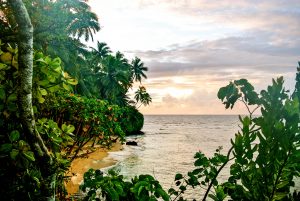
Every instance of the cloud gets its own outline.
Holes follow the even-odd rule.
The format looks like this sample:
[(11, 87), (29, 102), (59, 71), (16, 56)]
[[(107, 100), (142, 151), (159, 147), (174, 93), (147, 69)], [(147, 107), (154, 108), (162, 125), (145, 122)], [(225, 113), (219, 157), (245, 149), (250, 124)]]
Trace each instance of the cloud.
[(284, 1), (277, 0), (271, 1), (265, 1), (241, 0), (233, 2), (228, 0), (222, 1), (198, 0), (114, 0), (109, 1), (101, 0), (90, 0), (91, 7), (98, 15), (102, 26), (102, 30), (97, 37), (101, 40), (106, 40), (114, 49), (118, 47), (121, 48), (115, 50), (144, 49), (157, 49), (162, 48), (175, 42), (182, 43), (191, 40), (195, 40), (202, 41), (208, 39), (217, 39), (223, 37), (247, 35), (249, 34), (256, 36), (257, 32), (263, 33), (269, 35), (272, 43), (280, 45), (293, 45), (296, 39), (299, 44), (300, 26), (300, 9), (299, 2), (294, 0)]
[(216, 1), (206, 0), (141, 0), (139, 1), (140, 8), (144, 9), (155, 8), (163, 8), (168, 12), (181, 15), (194, 17), (199, 20), (204, 19), (211, 23), (223, 23), (223, 26), (231, 25), (235, 27), (247, 28), (264, 27), (268, 28), (270, 26), (281, 24), (286, 24), (287, 21), (293, 25), (299, 25), (299, 8), (300, 10), (299, 1), (295, 0), (284, 1), (280, 0), (265, 1), (257, 0), (241, 0), (232, 2), (231, 0)]
[(201, 0), (115, 0), (108, 1), (101, 0), (90, 0), (92, 7), (98, 14), (102, 28), (97, 38), (108, 43), (114, 51), (120, 50), (131, 56), (139, 56), (149, 69), (147, 73), (148, 79), (143, 83), (154, 100), (151, 106), (142, 110), (149, 113), (225, 113), (222, 105), (216, 98), (217, 90), (233, 79), (246, 78), (259, 90), (265, 88), (273, 77), (284, 76), (289, 89), (293, 87), (297, 62), (300, 58), (300, 7), (299, 0), (289, 0), (285, 1), (279, 0), (240, 0), (236, 1), (226, 0), (221, 1)]
[(216, 98), (216, 94), (214, 92), (210, 92), (201, 89), (194, 92), (191, 96), (185, 97), (175, 97), (168, 94), (163, 97), (161, 102), (154, 102), (149, 106), (140, 108), (143, 113), (152, 114), (237, 114), (246, 113), (246, 108), (238, 102), (233, 110), (225, 110), (225, 108), (221, 101)]
[(184, 45), (180, 44), (176, 44), (172, 48), (158, 51), (136, 51), (135, 54), (145, 60), (145, 64), (149, 66), (149, 77), (156, 77), (174, 75), (217, 74), (226, 75), (234, 73), (243, 73), (248, 74), (252, 72), (258, 71), (262, 73), (281, 73), (295, 71), (295, 67), (300, 55), (300, 44), (297, 43), (293, 46), (282, 46), (274, 45), (268, 42), (268, 38), (256, 36), (258, 37), (231, 37), (210, 41), (203, 41), (193, 42)]
[[(168, 113), (179, 114), (181, 110), (188, 114), (217, 114), (224, 113), (228, 114), (239, 113), (246, 113), (245, 108), (238, 104), (233, 111), (225, 111), (224, 107), (216, 97), (219, 88), (225, 85), (230, 81), (235, 79), (246, 78), (256, 87), (257, 91), (264, 89), (267, 85), (271, 83), (271, 79), (282, 76), (287, 80), (286, 84), (288, 89), (292, 89), (294, 85), (294, 77), (296, 70), (297, 61), (299, 60), (300, 44), (293, 46), (279, 46), (268, 42), (268, 37), (259, 37), (259, 34), (256, 38), (252, 37), (231, 37), (210, 41), (195, 41), (185, 44), (176, 44), (162, 50), (154, 51), (139, 51), (134, 53), (147, 61), (145, 63), (149, 68), (148, 76), (150, 78), (145, 82), (150, 94), (154, 96), (154, 104), (148, 108), (143, 108), (144, 113)], [(167, 92), (169, 87), (173, 87), (179, 90), (192, 90), (192, 93), (182, 97), (180, 92), (173, 94)], [(181, 82), (175, 81), (181, 78)]]

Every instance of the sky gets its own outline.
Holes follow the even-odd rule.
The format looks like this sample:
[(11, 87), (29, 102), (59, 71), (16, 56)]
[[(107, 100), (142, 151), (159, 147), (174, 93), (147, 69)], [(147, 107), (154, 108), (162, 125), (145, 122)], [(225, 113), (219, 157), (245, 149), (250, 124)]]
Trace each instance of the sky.
[(98, 15), (101, 28), (100, 32), (96, 34), (96, 40), (107, 43), (113, 51), (122, 51), (129, 59), (138, 56), (149, 69), (147, 73), (148, 79), (142, 82), (153, 99), (149, 107), (140, 107), (142, 114), (246, 114), (246, 109), (242, 104), (238, 104), (233, 110), (226, 110), (217, 96), (218, 89), (226, 85), (232, 80), (246, 78), (254, 85), (258, 92), (271, 84), (273, 78), (284, 76), (286, 89), (293, 89), (296, 69), (300, 60), (300, 5), (299, 0), (222, 0), (97, 0), (88, 0), (93, 12)]

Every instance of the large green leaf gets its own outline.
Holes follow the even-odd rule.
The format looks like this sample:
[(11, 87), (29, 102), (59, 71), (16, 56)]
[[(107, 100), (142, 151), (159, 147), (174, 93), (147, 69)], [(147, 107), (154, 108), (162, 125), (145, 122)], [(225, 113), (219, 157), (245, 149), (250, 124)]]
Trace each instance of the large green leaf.
[(68, 91), (72, 91), (72, 87), (67, 84), (63, 83), (63, 88)]
[(19, 150), (15, 149), (11, 149), (13, 150), (10, 152), (10, 156), (14, 161), (19, 153)]
[(69, 84), (73, 85), (77, 85), (78, 83), (77, 79), (68, 79), (65, 81)]
[(46, 95), (47, 95), (47, 93), (46, 89), (40, 88), (39, 90), (42, 96), (43, 94), (43, 96)]
[(164, 201), (168, 201), (170, 198), (168, 194), (161, 188), (159, 188), (155, 191), (158, 192), (161, 197), (162, 197)]
[(15, 130), (11, 132), (9, 136), (11, 142), (17, 141), (20, 137), (20, 135), (19, 131)]
[(11, 102), (16, 101), (17, 97), (16, 93), (11, 93), (13, 94), (10, 94), (7, 100), (9, 102)]
[(41, 80), (37, 83), (42, 86), (46, 86), (49, 85), (49, 81), (47, 80)]
[(7, 65), (3, 63), (0, 63), (0, 70), (6, 70), (7, 69)]
[(75, 129), (76, 128), (72, 125), (68, 125), (64, 124), (62, 126), (62, 131), (64, 131), (66, 133), (72, 133)]
[(26, 158), (31, 161), (35, 161), (34, 153), (31, 151), (24, 151), (23, 153)]

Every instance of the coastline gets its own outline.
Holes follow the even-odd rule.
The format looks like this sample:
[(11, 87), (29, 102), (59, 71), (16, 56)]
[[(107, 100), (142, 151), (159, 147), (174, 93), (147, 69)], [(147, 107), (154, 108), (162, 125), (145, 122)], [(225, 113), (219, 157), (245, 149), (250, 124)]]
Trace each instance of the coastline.
[(99, 169), (115, 165), (117, 161), (113, 159), (108, 157), (108, 153), (111, 152), (121, 151), (123, 148), (121, 143), (119, 142), (115, 142), (111, 148), (112, 149), (101, 148), (97, 148), (97, 150), (93, 152), (88, 154), (87, 157), (81, 158), (77, 158), (72, 162), (67, 175), (65, 176), (70, 176), (70, 180), (66, 181), (65, 183), (65, 187), (68, 193), (68, 197), (78, 192), (80, 184), (83, 180), (83, 176), (85, 172), (86, 172), (91, 168), (95, 169)]

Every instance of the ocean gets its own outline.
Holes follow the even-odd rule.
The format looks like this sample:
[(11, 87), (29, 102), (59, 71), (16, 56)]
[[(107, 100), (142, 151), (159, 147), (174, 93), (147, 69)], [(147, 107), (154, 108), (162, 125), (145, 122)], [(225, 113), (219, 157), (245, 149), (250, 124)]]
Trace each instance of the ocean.
[[(231, 147), (230, 140), (239, 129), (239, 122), (237, 114), (233, 116), (223, 115), (145, 115), (145, 121), (143, 129), (144, 135), (135, 135), (127, 137), (126, 141), (136, 141), (139, 146), (132, 146), (124, 145), (124, 150), (117, 152), (111, 152), (109, 156), (118, 161), (113, 168), (118, 171), (128, 179), (136, 175), (145, 174), (149, 174), (154, 176), (166, 190), (174, 185), (174, 177), (176, 173), (182, 173), (184, 176), (189, 171), (193, 170), (194, 156), (196, 152), (200, 151), (208, 156), (212, 156), (215, 150), (221, 146), (223, 147), (223, 153), (226, 154), (228, 149)], [(228, 167), (220, 176), (224, 179), (228, 174)], [(195, 192), (191, 196), (191, 192), (187, 192), (187, 197), (195, 196)]]

